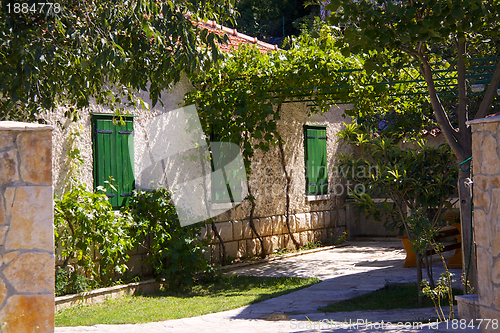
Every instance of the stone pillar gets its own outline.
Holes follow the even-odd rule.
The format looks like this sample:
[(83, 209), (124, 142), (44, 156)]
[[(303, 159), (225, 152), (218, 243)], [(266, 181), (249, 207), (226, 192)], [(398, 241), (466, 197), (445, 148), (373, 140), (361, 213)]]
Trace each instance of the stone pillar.
[(0, 278), (0, 327), (2, 332), (34, 332), (41, 333), (54, 331), (54, 249), (53, 216), (52, 167), (51, 151), (52, 147), (52, 126), (14, 122), (0, 122)]
[[(473, 219), (475, 240), (477, 251), (478, 304), (481, 319), (495, 319), (500, 320), (500, 153), (500, 116), (489, 117), (468, 122), (472, 130), (473, 181), (473, 202), (474, 206)], [(491, 324), (487, 330), (483, 324), (483, 332), (498, 331), (492, 328)]]

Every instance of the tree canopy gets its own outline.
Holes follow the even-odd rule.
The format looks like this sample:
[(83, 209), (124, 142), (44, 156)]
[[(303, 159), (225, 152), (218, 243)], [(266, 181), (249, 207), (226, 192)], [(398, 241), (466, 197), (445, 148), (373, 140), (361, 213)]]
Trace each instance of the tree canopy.
[(326, 111), (335, 103), (348, 97), (348, 92), (352, 84), (358, 81), (353, 78), (362, 72), (343, 71), (344, 68), (361, 68), (361, 60), (355, 57), (345, 58), (334, 46), (335, 34), (325, 26), (313, 35), (306, 33), (288, 40), (288, 49), (263, 54), (255, 47), (241, 47), (226, 58), (219, 67), (213, 67), (207, 71), (206, 75), (193, 82), (197, 89), (186, 96), (185, 104), (195, 103), (206, 133), (215, 132), (221, 141), (228, 141), (242, 145), (245, 159), (248, 163), (255, 149), (267, 150), (270, 144), (275, 144), (280, 137), (276, 130), (277, 121), (282, 117), (277, 107), (284, 103), (306, 101), (312, 102), (311, 112)]
[[(427, 91), (435, 118), (452, 149), (461, 161), (471, 156), (471, 134), (465, 123), (470, 117), (468, 95), (468, 85), (466, 73), (474, 57), (500, 55), (497, 42), (499, 33), (500, 15), (500, 2), (496, 0), (484, 1), (475, 0), (463, 1), (447, 1), (427, 0), (407, 1), (333, 0), (325, 8), (330, 12), (328, 22), (344, 29), (339, 44), (345, 54), (352, 53), (363, 53), (370, 56), (366, 64), (368, 69), (375, 70), (390, 67), (399, 69), (402, 63), (413, 61), (420, 70), (427, 87)], [(438, 86), (435, 82), (438, 71), (448, 68), (455, 65), (456, 75), (456, 89), (459, 103), (453, 103), (455, 107), (448, 107), (439, 96)], [(492, 76), (488, 78), (486, 93), (474, 113), (476, 118), (484, 117), (490, 112), (500, 78), (500, 61), (496, 60)], [(457, 120), (455, 127), (451, 120), (451, 109), (456, 110)]]
[(113, 0), (79, 1), (57, 0), (51, 8), (33, 0), (19, 1), (3, 0), (0, 16), (0, 119), (34, 120), (36, 115), (61, 103), (72, 105), (77, 109), (87, 106), (92, 97), (97, 103), (111, 106), (140, 103), (132, 94), (139, 90), (148, 91), (153, 104), (157, 102), (162, 90), (167, 89), (181, 78), (181, 72), (191, 76), (203, 73), (204, 69), (216, 63), (219, 55), (215, 43), (217, 36), (199, 28), (193, 23), (199, 20), (212, 19), (219, 21), (230, 20), (234, 0), (215, 1), (211, 0), (181, 0), (177, 1), (161, 0)]
[[(472, 155), (472, 137), (471, 130), (466, 123), (469, 119), (482, 118), (493, 111), (493, 101), (497, 98), (497, 91), (500, 80), (500, 52), (498, 43), (500, 20), (500, 1), (496, 0), (483, 1), (479, 0), (446, 1), (436, 0), (403, 0), (399, 1), (381, 0), (331, 0), (325, 9), (330, 13), (326, 16), (329, 23), (341, 28), (343, 32), (338, 44), (343, 50), (344, 54), (359, 53), (369, 55), (364, 67), (370, 70), (400, 69), (404, 63), (411, 63), (420, 70), (427, 89), (427, 96), (432, 107), (435, 119), (459, 162), (469, 162)], [(466, 164), (464, 168), (460, 168), (458, 186), (459, 190), (462, 231), (464, 267), (466, 271), (465, 280), (476, 288), (477, 284), (474, 256), (471, 199), (471, 187), (466, 183), (471, 174), (470, 169)], [(457, 98), (445, 102), (437, 79), (443, 71), (451, 67), (457, 75), (444, 86), (454, 86)], [(488, 75), (467, 76), (475, 57), (490, 57)], [(471, 85), (478, 77), (486, 89), (483, 97), (470, 103)], [(470, 106), (477, 108), (471, 113)]]

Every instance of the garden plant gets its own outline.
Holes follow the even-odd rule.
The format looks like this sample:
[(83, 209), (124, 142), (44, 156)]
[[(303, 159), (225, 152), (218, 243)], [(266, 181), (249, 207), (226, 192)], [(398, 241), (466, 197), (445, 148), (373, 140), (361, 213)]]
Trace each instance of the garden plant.
[(169, 288), (192, 285), (197, 274), (208, 274), (213, 273), (213, 268), (209, 262), (208, 239), (201, 239), (200, 231), (201, 223), (182, 227), (177, 216), (175, 207), (170, 200), (170, 192), (165, 188), (152, 191), (134, 191), (128, 206), (122, 209), (122, 215), (131, 217), (134, 222), (131, 226), (130, 231), (131, 235), (135, 241), (135, 245), (145, 247), (147, 251), (147, 263), (153, 267), (155, 278), (164, 281)]
[(112, 207), (104, 193), (99, 190), (95, 192), (88, 191), (85, 185), (74, 179), (72, 186), (60, 199), (56, 199), (54, 203), (55, 246), (62, 260), (62, 264), (56, 268), (56, 295), (71, 293), (76, 293), (90, 289), (110, 285), (117, 277), (125, 272), (127, 268), (125, 262), (129, 257), (127, 253), (134, 245), (133, 239), (129, 233), (129, 229), (132, 222), (127, 216), (116, 215), (113, 211)]
[[(344, 143), (348, 143), (358, 148), (357, 155), (342, 153), (338, 156), (339, 161), (337, 167), (342, 170), (355, 170), (344, 174), (346, 178), (355, 182), (350, 191), (350, 196), (358, 207), (367, 215), (379, 221), (384, 217), (387, 228), (400, 231), (400, 235), (405, 234), (420, 254), (424, 254), (432, 247), (440, 254), (440, 246), (432, 240), (442, 223), (445, 212), (451, 208), (449, 198), (456, 194), (457, 162), (451, 149), (445, 144), (438, 147), (431, 147), (421, 140), (413, 142), (414, 148), (401, 149), (398, 145), (399, 138), (395, 139), (384, 135), (376, 135), (358, 125), (354, 124), (349, 126), (339, 134)], [(417, 258), (417, 272), (419, 287), (422, 280), (422, 271), (420, 255)], [(430, 285), (434, 288), (431, 265), (427, 264), (427, 271)], [(375, 201), (376, 196), (382, 199)]]
[[(472, 153), (472, 141), (471, 128), (466, 125), (467, 120), (482, 118), (498, 111), (499, 98), (497, 92), (500, 80), (499, 35), (500, 3), (495, 0), (438, 1), (434, 0), (372, 1), (333, 0), (325, 6), (327, 23), (342, 28), (343, 33), (336, 46), (340, 47), (345, 55), (356, 54), (369, 55), (364, 68), (384, 75), (386, 79), (379, 79), (376, 85), (369, 85), (359, 91), (359, 95), (365, 95), (378, 88), (377, 96), (384, 95), (390, 105), (399, 94), (392, 88), (401, 84), (408, 87), (403, 96), (425, 96), (429, 99), (434, 118), (451, 149), (460, 163), (470, 164)], [(470, 168), (459, 169), (459, 190), (464, 257), (467, 261), (466, 276), (473, 287), (477, 287), (474, 249), (471, 210), (471, 189), (466, 185), (471, 175)], [(476, 93), (472, 90), (472, 83), (483, 86), (484, 92)], [(418, 73), (410, 80), (402, 78), (412, 69)], [(453, 103), (445, 104), (445, 96), (453, 99)], [(419, 104), (414, 104), (415, 109), (419, 111)], [(394, 102), (393, 107), (397, 109), (398, 105)]]

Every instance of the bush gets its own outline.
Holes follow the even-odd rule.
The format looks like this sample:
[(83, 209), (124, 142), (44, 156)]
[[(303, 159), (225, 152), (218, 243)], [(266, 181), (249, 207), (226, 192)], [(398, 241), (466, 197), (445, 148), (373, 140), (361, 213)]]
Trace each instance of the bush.
[[(380, 221), (385, 213), (388, 217), (385, 224), (391, 230), (399, 229), (402, 236), (404, 232), (412, 240), (412, 233), (406, 221), (410, 213), (419, 209), (428, 217), (434, 227), (442, 223), (443, 215), (452, 207), (447, 199), (456, 194), (456, 190), (458, 175), (458, 167), (456, 159), (448, 144), (444, 144), (438, 147), (431, 147), (422, 140), (414, 142), (414, 148), (403, 149), (398, 147), (398, 141), (390, 138), (376, 137), (364, 132), (354, 125), (350, 125), (346, 130), (340, 132), (342, 140), (361, 149), (361, 156), (356, 159), (353, 155), (339, 154), (338, 159), (337, 170), (341, 170), (348, 181), (353, 180), (353, 187), (349, 189), (349, 195), (366, 215)], [(379, 203), (372, 200), (376, 196), (382, 196), (383, 200)]]
[(95, 281), (83, 275), (79, 274), (72, 269), (56, 268), (55, 275), (55, 295), (60, 296), (70, 294), (74, 294), (86, 291), (91, 289), (95, 287)]
[[(125, 262), (130, 257), (125, 253), (133, 247), (133, 239), (128, 235), (131, 221), (114, 213), (112, 207), (105, 195), (101, 193), (95, 193), (87, 191), (85, 185), (76, 181), (69, 191), (59, 200), (55, 199), (54, 208), (55, 246), (64, 261), (62, 268), (66, 268), (68, 264), (75, 261), (78, 267), (72, 272), (67, 270), (65, 278), (62, 270), (56, 270), (56, 280), (59, 284), (59, 290), (83, 291), (81, 286), (85, 285), (89, 288), (108, 286), (117, 272), (121, 274), (127, 269)], [(73, 287), (64, 287), (64, 280), (73, 281)]]
[(127, 208), (122, 210), (122, 214), (131, 216), (134, 221), (132, 229), (132, 234), (137, 244), (141, 244), (148, 249), (148, 263), (153, 266), (155, 277), (159, 280), (164, 278), (169, 287), (177, 287), (181, 285), (192, 285), (198, 272), (208, 272), (212, 269), (205, 255), (207, 248), (207, 240), (200, 240), (200, 224), (182, 227), (177, 217), (175, 208), (170, 201), (170, 193), (164, 189), (150, 191), (134, 191)]

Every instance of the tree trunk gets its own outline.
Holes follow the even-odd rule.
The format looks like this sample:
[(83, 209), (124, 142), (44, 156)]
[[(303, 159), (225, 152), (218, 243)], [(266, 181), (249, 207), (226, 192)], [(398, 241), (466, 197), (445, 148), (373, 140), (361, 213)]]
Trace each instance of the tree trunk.
[(289, 214), (290, 208), (290, 197), (289, 192), (290, 188), (291, 178), (288, 174), (286, 167), (284, 151), (283, 142), (281, 141), (281, 137), (278, 136), (278, 142), (281, 158), (281, 162), (283, 170), (285, 174), (286, 185), (285, 192), (285, 202), (286, 208), (285, 206), (286, 214), (285, 216), (286, 220), (286, 224), (288, 231), (290, 237), (295, 246), (296, 250), (299, 250), (300, 246), (299, 242), (298, 242), (294, 236), (290, 226), (290, 218)]
[[(460, 207), (461, 227), (462, 257), (462, 266), (465, 273), (466, 282), (469, 281), (471, 287), (472, 287), (477, 291), (478, 285), (475, 246), (473, 235), (472, 212), (471, 206), (472, 202), (471, 198), (472, 194), (471, 184), (468, 183), (469, 177), (460, 177), (458, 181)], [(464, 285), (464, 294), (467, 294), (467, 282)]]
[(218, 239), (219, 240), (222, 251), (221, 260), (221, 265), (224, 266), (225, 266), (226, 254), (225, 246), (221, 236), (220, 235), (213, 220), (212, 219), (211, 227), (214, 234)]
[(253, 217), (255, 209), (255, 199), (252, 194), (250, 184), (248, 184), (248, 189), (249, 197), (251, 197), (252, 198), (251, 203), (251, 207), (249, 219), (249, 224), (259, 241), (261, 246), (261, 252), (260, 256), (262, 259), (266, 258), (265, 248), (264, 246), (262, 237), (259, 235), (255, 227), (254, 220), (253, 222)]
[(417, 269), (417, 274), (418, 294), (418, 302), (419, 306), (422, 306), (423, 304), (422, 285), (422, 256), (419, 251), (416, 251)]
[[(465, 52), (465, 44), (459, 42), (457, 51), (462, 55), (458, 60), (459, 72), (458, 70), (459, 82), (460, 105), (459, 110), (459, 125), (460, 131), (455, 131), (437, 95), (435, 88), (430, 65), (427, 58), (422, 54), (417, 55), (422, 63), (422, 73), (425, 79), (428, 89), (429, 95), (436, 119), (448, 143), (457, 157), (459, 162), (463, 162), (472, 155), (471, 149), (472, 141), (471, 129), (465, 126), (465, 122), (467, 118), (467, 107), (463, 104), (467, 102), (465, 84), (465, 67), (462, 57)], [(458, 183), (461, 221), (462, 252), (463, 268), (471, 286), (477, 291), (477, 274), (475, 250), (473, 236), (471, 188), (466, 185), (471, 174), (470, 169), (466, 170), (460, 166)], [(477, 116), (486, 116), (486, 110), (491, 106), (491, 102), (494, 96), (495, 89), (500, 79), (500, 63), (499, 61), (494, 76), (480, 107)]]
[(429, 284), (432, 289), (436, 288), (435, 287), (435, 282), (433, 277), (432, 264), (432, 256), (427, 254), (427, 251), (428, 247), (425, 248), (426, 252), (424, 256), (426, 264), (426, 270), (429, 281)]

